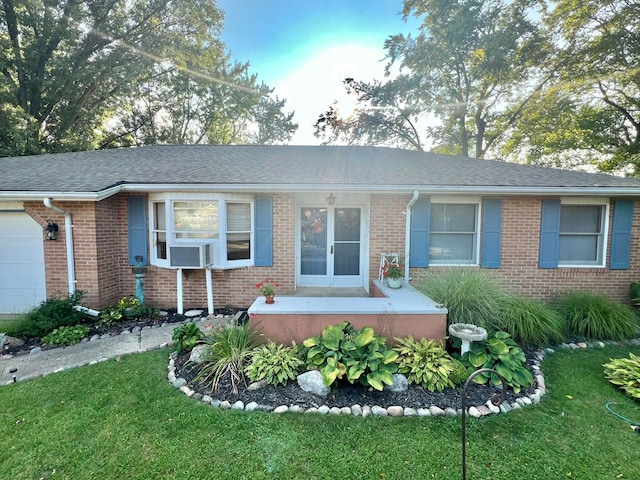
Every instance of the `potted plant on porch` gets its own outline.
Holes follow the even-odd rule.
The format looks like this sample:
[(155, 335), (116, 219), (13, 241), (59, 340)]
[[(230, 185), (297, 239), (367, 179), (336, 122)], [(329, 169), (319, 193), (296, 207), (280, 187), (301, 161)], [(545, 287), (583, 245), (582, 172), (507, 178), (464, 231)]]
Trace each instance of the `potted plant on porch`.
[(272, 283), (269, 279), (266, 279), (262, 282), (256, 284), (256, 287), (259, 288), (260, 292), (265, 298), (265, 303), (270, 304), (274, 303), (275, 287), (280, 285), (276, 283)]
[(400, 288), (402, 283), (402, 278), (404, 275), (404, 267), (401, 263), (392, 262), (385, 265), (384, 270), (384, 275), (387, 279), (388, 285), (391, 288)]

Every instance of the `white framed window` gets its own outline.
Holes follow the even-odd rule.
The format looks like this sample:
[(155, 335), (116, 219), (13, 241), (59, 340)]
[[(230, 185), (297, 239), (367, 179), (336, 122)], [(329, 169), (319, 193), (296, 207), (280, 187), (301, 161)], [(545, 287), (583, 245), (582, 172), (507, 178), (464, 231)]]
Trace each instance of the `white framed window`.
[(253, 265), (253, 240), (254, 230), (253, 207), (253, 197), (248, 195), (194, 194), (181, 194), (154, 194), (150, 196), (151, 255), (151, 263), (161, 267), (170, 267), (171, 246), (196, 245), (214, 243), (214, 267), (219, 269), (238, 268)]
[(478, 259), (479, 203), (468, 203), (432, 200), (431, 205), (429, 236), (429, 265), (477, 265)]
[(593, 203), (587, 199), (561, 199), (558, 245), (558, 266), (564, 266), (599, 267), (604, 266), (605, 248), (608, 226), (608, 203)]

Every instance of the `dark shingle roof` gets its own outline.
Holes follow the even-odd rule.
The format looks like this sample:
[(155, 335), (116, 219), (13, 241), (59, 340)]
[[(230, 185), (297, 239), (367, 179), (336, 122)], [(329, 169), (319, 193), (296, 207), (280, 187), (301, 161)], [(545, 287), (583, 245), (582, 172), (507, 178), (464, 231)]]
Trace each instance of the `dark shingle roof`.
[(378, 147), (334, 146), (244, 146), (222, 145), (167, 145), (136, 148), (5, 158), (0, 158), (0, 192), (97, 192), (122, 184), (247, 185), (259, 187), (287, 186), (296, 187), (306, 186), (385, 189), (396, 188), (403, 190), (436, 187), (449, 187), (463, 190), (511, 188), (535, 189), (564, 187), (583, 188), (605, 187), (626, 189), (640, 188), (640, 180), (601, 174), (593, 174), (502, 162)]

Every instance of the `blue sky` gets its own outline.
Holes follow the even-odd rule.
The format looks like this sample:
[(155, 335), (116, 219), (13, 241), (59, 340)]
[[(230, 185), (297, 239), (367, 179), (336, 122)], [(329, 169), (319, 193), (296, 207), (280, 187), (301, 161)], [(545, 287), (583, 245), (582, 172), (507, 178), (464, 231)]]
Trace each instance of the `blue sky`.
[(287, 109), (296, 111), (295, 121), (299, 123), (299, 130), (291, 144), (318, 144), (312, 133), (312, 125), (320, 114), (336, 100), (349, 109), (341, 81), (348, 76), (364, 80), (383, 77), (384, 40), (390, 35), (415, 31), (418, 22), (411, 18), (407, 24), (401, 18), (402, 0), (218, 0), (218, 6), (225, 12), (224, 29), (222, 37), (234, 60), (250, 62), (252, 73), (258, 73), (258, 79), (275, 88), (277, 96), (287, 98)]

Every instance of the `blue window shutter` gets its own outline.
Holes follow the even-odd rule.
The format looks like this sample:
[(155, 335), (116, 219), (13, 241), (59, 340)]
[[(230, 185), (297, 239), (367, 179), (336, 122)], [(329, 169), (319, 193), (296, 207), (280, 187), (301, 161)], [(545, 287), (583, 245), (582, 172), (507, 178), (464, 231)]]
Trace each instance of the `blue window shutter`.
[(410, 254), (410, 266), (415, 267), (429, 267), (429, 244), (430, 212), (430, 201), (427, 197), (426, 199), (418, 199), (412, 208), (411, 225)]
[(486, 199), (483, 203), (483, 217), (481, 265), (484, 268), (499, 268), (501, 259), (501, 235), (502, 213), (502, 199)]
[(610, 263), (610, 269), (627, 270), (629, 266), (631, 236), (634, 201), (619, 200), (615, 202), (611, 240)]
[(127, 200), (127, 214), (128, 236), (128, 259), (129, 265), (136, 265), (135, 256), (143, 256), (142, 265), (148, 265), (147, 242), (147, 216), (146, 197), (140, 196), (130, 196)]
[(540, 241), (539, 250), (539, 268), (557, 268), (558, 264), (559, 242), (560, 217), (561, 205), (559, 200), (556, 199), (542, 200)]
[(266, 267), (273, 265), (273, 199), (270, 197), (263, 197), (254, 199), (255, 221), (255, 226), (254, 241), (255, 247), (254, 252), (255, 254), (254, 265)]

